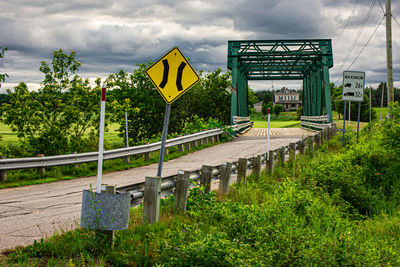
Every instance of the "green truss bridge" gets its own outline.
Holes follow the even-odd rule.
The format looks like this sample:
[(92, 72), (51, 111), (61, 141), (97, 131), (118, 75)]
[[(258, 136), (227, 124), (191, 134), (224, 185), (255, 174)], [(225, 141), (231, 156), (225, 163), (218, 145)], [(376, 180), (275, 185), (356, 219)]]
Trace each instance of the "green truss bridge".
[(228, 41), (228, 58), (227, 67), (232, 71), (231, 122), (233, 123), (234, 116), (245, 117), (249, 116), (248, 105), (248, 80), (302, 80), (303, 84), (303, 116), (318, 116), (327, 115), (328, 119), (327, 123), (332, 123), (332, 112), (330, 86), (329, 72), (329, 68), (333, 67), (333, 63), (332, 44), (330, 39), (314, 39), (310, 40), (258, 40)]

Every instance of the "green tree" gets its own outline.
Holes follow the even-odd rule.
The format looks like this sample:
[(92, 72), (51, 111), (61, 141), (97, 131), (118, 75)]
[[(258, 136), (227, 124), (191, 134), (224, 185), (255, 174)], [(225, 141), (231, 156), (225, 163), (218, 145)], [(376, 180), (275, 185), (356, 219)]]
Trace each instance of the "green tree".
[(51, 65), (42, 60), (40, 68), (45, 77), (42, 83), (42, 86), (37, 92), (29, 91), (25, 83), (21, 83), (14, 88), (14, 92), (7, 90), (10, 97), (9, 104), (4, 104), (2, 108), (2, 121), (7, 124), (16, 132), (22, 143), (33, 154), (43, 153), (46, 155), (57, 155), (62, 154), (68, 151), (82, 151), (87, 147), (84, 143), (84, 135), (87, 130), (96, 128), (98, 124), (98, 106), (100, 91), (98, 87), (90, 88), (88, 80), (82, 80), (76, 73), (81, 63), (76, 60), (74, 50), (68, 55), (61, 50), (54, 51)]
[[(119, 130), (121, 136), (125, 135), (125, 127), (124, 120), (120, 119), (125, 111), (127, 111), (128, 117), (128, 131), (129, 141), (131, 145), (137, 144), (160, 134), (162, 130), (164, 117), (165, 103), (162, 97), (148, 78), (145, 71), (153, 63), (149, 62), (140, 64), (136, 70), (131, 74), (121, 71), (110, 75), (107, 80), (107, 85), (113, 89), (113, 113), (117, 114), (113, 119), (121, 124)], [(172, 105), (169, 126), (169, 132), (179, 132), (184, 128), (185, 124), (195, 121), (195, 116), (205, 119), (213, 118), (226, 124), (229, 123), (230, 115), (230, 92), (226, 89), (230, 87), (231, 72), (223, 72), (219, 69), (207, 74), (200, 72), (200, 81), (178, 99)]]
[[(6, 48), (2, 48), (0, 45), (0, 58), (3, 58), (5, 53), (5, 51), (9, 50), (8, 49), (6, 46)], [(8, 77), (8, 74), (0, 74), (0, 85), (2, 81), (3, 82), (4, 82), (6, 77)]]
[(274, 106), (273, 112), (277, 115), (278, 115), (282, 112), (284, 111), (284, 107), (282, 105), (278, 104)]
[(255, 93), (252, 89), (248, 88), (248, 107), (249, 113), (251, 113), (255, 111), (254, 106), (254, 104), (258, 102), (258, 99)]
[(271, 101), (267, 103), (263, 103), (262, 106), (262, 114), (268, 114), (268, 108), (270, 108), (270, 111), (274, 112), (273, 111), (274, 107), (272, 102)]

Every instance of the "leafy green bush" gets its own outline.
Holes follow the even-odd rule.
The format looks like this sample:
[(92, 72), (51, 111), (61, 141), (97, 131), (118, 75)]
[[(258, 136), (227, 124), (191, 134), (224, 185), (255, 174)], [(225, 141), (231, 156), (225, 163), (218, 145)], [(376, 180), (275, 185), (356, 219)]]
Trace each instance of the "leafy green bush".
[(284, 111), (284, 107), (282, 105), (278, 104), (276, 104), (273, 109), (273, 111), (277, 116), (282, 112)]

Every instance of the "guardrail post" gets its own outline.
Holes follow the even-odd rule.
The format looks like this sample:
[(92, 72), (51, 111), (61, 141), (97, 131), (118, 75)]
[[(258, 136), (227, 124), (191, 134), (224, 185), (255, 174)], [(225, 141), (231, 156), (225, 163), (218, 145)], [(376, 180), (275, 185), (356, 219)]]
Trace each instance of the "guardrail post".
[(211, 188), (212, 170), (212, 166), (203, 165), (202, 168), (200, 180), (200, 185), (205, 187), (205, 193), (209, 193)]
[(281, 147), (280, 150), (280, 162), (282, 166), (283, 166), (286, 160), (286, 156), (285, 152), (286, 154), (286, 149), (285, 147)]
[(317, 147), (317, 148), (321, 146), (321, 135), (322, 134), (318, 133), (315, 135), (314, 136), (315, 147)]
[(179, 144), (178, 147), (178, 151), (180, 152), (184, 152), (184, 148), (183, 144)]
[[(3, 182), (7, 181), (7, 172), (6, 170), (2, 170), (0, 173), (1, 179)], [(5, 156), (1, 156), (0, 158), (3, 159), (5, 159)]]
[(208, 144), (208, 137), (204, 137), (206, 138), (203, 138), (203, 144), (206, 145)]
[(123, 160), (125, 164), (129, 164), (130, 162), (130, 156), (126, 156), (122, 158), (124, 159)]
[(146, 152), (145, 151), (144, 156), (145, 161), (150, 161), (151, 155), (150, 157), (150, 152)]
[(271, 174), (272, 175), (274, 171), (274, 163), (275, 165), (274, 158), (274, 150), (270, 150), (269, 153), (268, 168), (269, 174)]
[(324, 140), (325, 142), (329, 141), (329, 135), (328, 130), (326, 127), (324, 130), (324, 134), (323, 138), (324, 136)]
[(158, 222), (159, 219), (160, 207), (161, 181), (161, 177), (145, 177), (145, 186), (143, 206), (143, 223), (148, 223), (152, 224)]
[(191, 142), (191, 146), (192, 148), (197, 147), (197, 141), (195, 140)]
[(313, 143), (312, 136), (308, 136), (310, 137), (307, 137), (306, 141), (307, 145), (307, 149), (306, 150), (308, 154), (312, 154), (313, 152)]
[(239, 187), (242, 182), (242, 180), (244, 184), (246, 180), (246, 176), (247, 164), (248, 160), (245, 158), (239, 158), (238, 164), (237, 181)]
[[(46, 170), (45, 171), (45, 167), (38, 167), (37, 170), (38, 174), (44, 174)], [(38, 154), (38, 157), (44, 157), (44, 154)]]
[(257, 156), (253, 156), (253, 159), (252, 172), (255, 176), (255, 177), (259, 178), (261, 175), (261, 156), (259, 155)]
[(188, 192), (189, 180), (190, 176), (190, 172), (186, 171), (178, 171), (178, 176), (176, 181), (175, 190), (175, 207), (177, 211), (183, 213), (186, 211), (186, 207)]
[[(106, 247), (111, 248), (113, 243), (114, 231), (112, 230), (96, 230), (96, 237), (99, 239), (100, 243), (104, 243)], [(102, 184), (101, 187), (101, 193), (112, 194), (116, 194), (116, 186)]]
[(212, 144), (214, 142), (214, 138), (211, 136), (209, 137), (208, 138), (208, 143)]
[(215, 139), (214, 142), (217, 143), (219, 142), (219, 135), (215, 135), (214, 138)]
[(190, 151), (191, 147), (191, 143), (190, 142), (186, 142), (184, 145), (185, 152), (186, 151)]
[(219, 188), (218, 193), (221, 195), (225, 195), (227, 194), (229, 190), (229, 186), (232, 168), (232, 163), (223, 163), (221, 166), (220, 173), (220, 177)]
[(299, 152), (304, 155), (305, 153), (305, 143), (304, 138), (303, 140), (299, 140), (298, 142)]
[[(74, 163), (73, 166), (75, 169), (78, 169), (79, 165), (76, 163)], [(76, 155), (74, 159), (76, 160), (74, 161), (78, 161), (78, 159)], [(77, 155), (77, 152), (73, 152), (72, 154)]]
[(294, 162), (296, 157), (296, 143), (290, 143), (289, 146), (289, 161), (290, 161)]

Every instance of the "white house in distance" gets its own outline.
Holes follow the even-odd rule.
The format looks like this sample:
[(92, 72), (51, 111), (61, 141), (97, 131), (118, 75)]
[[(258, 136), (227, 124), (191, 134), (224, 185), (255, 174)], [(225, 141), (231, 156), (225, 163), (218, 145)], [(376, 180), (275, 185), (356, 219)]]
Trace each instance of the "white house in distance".
[(275, 92), (274, 105), (279, 104), (283, 106), (285, 111), (289, 111), (296, 110), (300, 107), (301, 107), (302, 103), (299, 98), (299, 94), (296, 90), (290, 89), (284, 87), (280, 90)]

